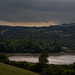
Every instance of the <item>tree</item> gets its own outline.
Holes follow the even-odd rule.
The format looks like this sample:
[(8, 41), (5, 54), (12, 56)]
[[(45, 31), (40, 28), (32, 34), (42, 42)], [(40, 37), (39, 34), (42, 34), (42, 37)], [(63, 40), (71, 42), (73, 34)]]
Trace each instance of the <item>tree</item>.
[(48, 62), (47, 57), (48, 59), (48, 54), (49, 53), (45, 52), (41, 54), (39, 58), (39, 62), (43, 64), (47, 64)]

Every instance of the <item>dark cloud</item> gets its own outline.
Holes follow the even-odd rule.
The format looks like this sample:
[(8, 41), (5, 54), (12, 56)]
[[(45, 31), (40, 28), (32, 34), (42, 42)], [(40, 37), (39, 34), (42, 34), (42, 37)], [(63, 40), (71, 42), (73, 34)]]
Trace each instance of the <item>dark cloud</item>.
[(63, 11), (61, 10), (65, 11), (69, 10), (67, 11), (71, 10), (75, 11), (75, 7), (74, 9), (75, 5), (75, 1), (71, 1), (67, 0), (69, 1), (64, 0), (66, 1), (62, 0), (17, 0), (13, 1), (9, 0), (4, 0), (2, 1), (0, 0), (0, 7), (10, 9), (8, 8), (12, 9), (16, 9), (14, 8), (18, 9), (19, 7), (20, 11), (22, 9), (30, 9), (42, 11)]
[(0, 20), (8, 21), (17, 22), (44, 22), (53, 21), (68, 22), (74, 22), (75, 20), (74, 14), (75, 12), (75, 1), (73, 0), (0, 0)]

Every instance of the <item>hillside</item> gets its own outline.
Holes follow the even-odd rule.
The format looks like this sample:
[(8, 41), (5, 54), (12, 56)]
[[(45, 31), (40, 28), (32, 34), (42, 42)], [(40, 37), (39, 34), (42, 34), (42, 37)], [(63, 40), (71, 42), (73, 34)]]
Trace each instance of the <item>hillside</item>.
[(0, 75), (40, 75), (38, 74), (33, 72), (23, 69), (12, 66), (5, 64), (0, 62)]
[(0, 26), (0, 38), (4, 38), (17, 39), (26, 39), (31, 40), (37, 42), (41, 42), (50, 43), (55, 42), (59, 43), (62, 47), (66, 47), (70, 49), (75, 50), (75, 23), (70, 23), (72, 24), (64, 24), (55, 26), (43, 27), (18, 27), (4, 26)]

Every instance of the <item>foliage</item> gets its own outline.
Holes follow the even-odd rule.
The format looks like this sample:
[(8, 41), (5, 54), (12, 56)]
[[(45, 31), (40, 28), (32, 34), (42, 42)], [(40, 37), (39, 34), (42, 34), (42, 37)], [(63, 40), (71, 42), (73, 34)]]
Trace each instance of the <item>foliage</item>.
[(14, 66), (15, 66), (26, 69), (30, 64), (27, 62), (23, 61), (19, 62), (21, 61), (10, 61), (6, 63)]
[(37, 63), (35, 64), (31, 64), (30, 67), (29, 65), (27, 69), (38, 73), (42, 73), (43, 69), (44, 71), (45, 65), (41, 63)]
[(66, 69), (58, 65), (51, 65), (43, 71), (43, 75), (61, 75)]
[(47, 44), (48, 43), (52, 43), (50, 44), (51, 46), (53, 42), (57, 42), (63, 47), (67, 47), (68, 49), (75, 50), (75, 23), (70, 23), (72, 24), (67, 24), (63, 25), (65, 24), (61, 25), (54, 26), (44, 27), (19, 27), (5, 26), (0, 26), (0, 31), (1, 35), (0, 33), (0, 38), (4, 38), (17, 39), (24, 39), (31, 40), (35, 42), (39, 42), (37, 43), (43, 42)]
[(75, 72), (72, 70), (67, 70), (63, 72), (62, 75), (75, 75)]
[(48, 54), (49, 53), (45, 52), (41, 54), (39, 58), (39, 62), (43, 64), (47, 64), (48, 62), (48, 58), (47, 60), (48, 56)]
[(52, 52), (52, 53), (57, 52), (61, 52), (61, 46), (57, 44), (52, 46), (48, 45), (50, 44), (46, 45), (43, 43), (42, 44), (36, 43), (32, 41), (24, 39), (0, 39), (0, 52), (9, 53), (42, 53), (44, 51), (48, 51), (49, 53)]
[(0, 62), (8, 62), (9, 60), (7, 55), (3, 53), (0, 53)]

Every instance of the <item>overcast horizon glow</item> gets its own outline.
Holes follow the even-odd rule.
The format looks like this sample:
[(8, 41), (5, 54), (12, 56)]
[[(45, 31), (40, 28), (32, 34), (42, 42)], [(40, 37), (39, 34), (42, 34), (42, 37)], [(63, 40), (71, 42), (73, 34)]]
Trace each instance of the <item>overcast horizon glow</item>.
[(75, 0), (0, 0), (0, 25), (10, 25), (14, 26), (12, 25), (17, 26), (17, 25), (20, 26), (47, 26), (52, 25), (56, 24), (54, 25), (65, 23), (75, 23), (75, 15), (74, 17), (75, 11)]

